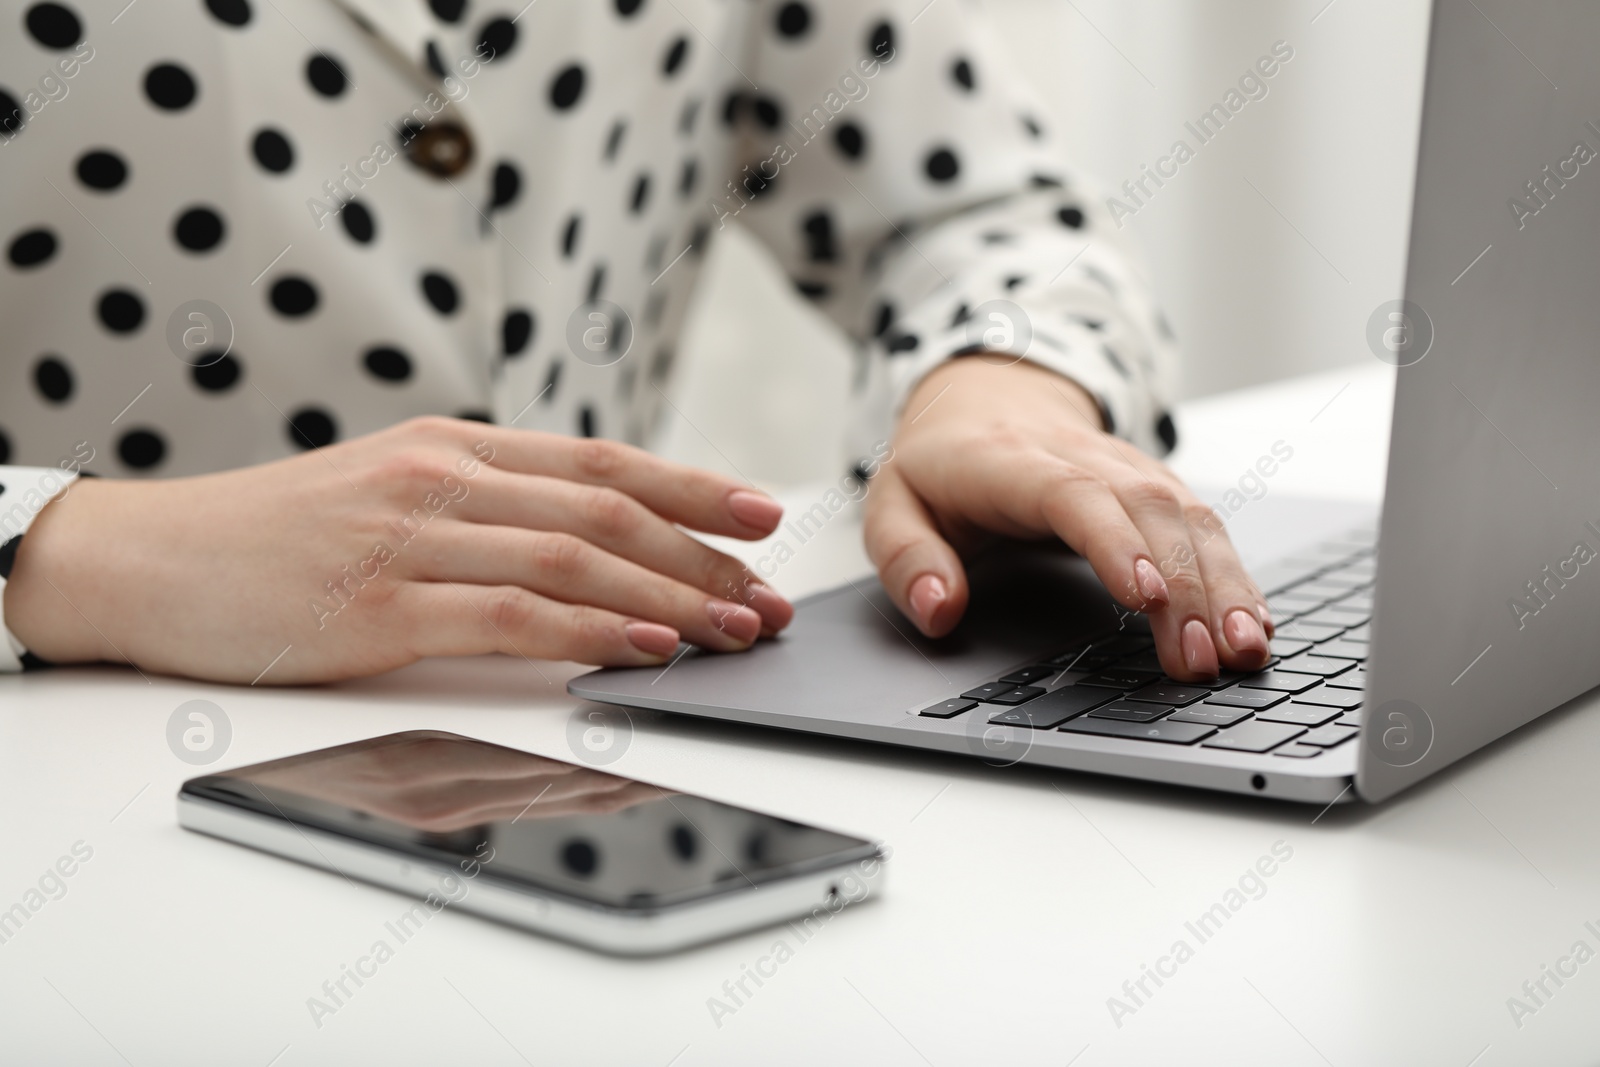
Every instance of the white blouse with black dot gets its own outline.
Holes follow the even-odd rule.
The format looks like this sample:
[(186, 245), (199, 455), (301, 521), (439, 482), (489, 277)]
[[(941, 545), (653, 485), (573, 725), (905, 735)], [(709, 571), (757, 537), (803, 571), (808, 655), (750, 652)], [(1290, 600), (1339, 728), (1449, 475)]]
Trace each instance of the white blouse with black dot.
[[(724, 226), (740, 224), (761, 238), (805, 298), (857, 342), (858, 447), (886, 434), (898, 406), (919, 377), (948, 357), (987, 348), (1025, 357), (1070, 376), (1097, 397), (1112, 430), (1159, 454), (1175, 440), (1161, 397), (1175, 349), (1132, 254), (1091, 189), (1073, 175), (969, 0), (492, 0), (0, 0), (0, 347), (0, 485), (36, 485), (39, 474), (11, 464), (137, 477), (181, 475), (261, 463), (431, 412), (647, 444), (663, 414), (685, 303), (709, 243)], [(37, 510), (0, 488), (0, 546), (20, 535)], [(15, 660), (15, 641), (0, 640), (0, 670)], [(16, 549), (0, 552), (0, 584)]]

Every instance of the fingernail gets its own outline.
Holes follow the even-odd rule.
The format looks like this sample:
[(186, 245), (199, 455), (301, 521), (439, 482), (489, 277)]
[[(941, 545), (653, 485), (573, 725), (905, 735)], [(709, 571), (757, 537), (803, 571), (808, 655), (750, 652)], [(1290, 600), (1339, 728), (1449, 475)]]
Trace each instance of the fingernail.
[(769, 628), (774, 631), (783, 629), (793, 618), (794, 608), (787, 600), (771, 588), (760, 582), (751, 581), (746, 584), (747, 603), (759, 613), (766, 624), (764, 631)]
[(1154, 605), (1163, 605), (1169, 602), (1170, 597), (1166, 583), (1152, 562), (1141, 557), (1135, 564), (1135, 572), (1139, 592), (1144, 599)]
[(1219, 671), (1216, 649), (1208, 629), (1203, 621), (1192, 619), (1184, 624), (1181, 634), (1181, 646), (1186, 666), (1195, 673), (1207, 676), (1216, 676)]
[(707, 612), (714, 626), (734, 643), (749, 644), (755, 641), (761, 632), (762, 617), (749, 608), (733, 602), (713, 599), (707, 602)]
[(1270, 640), (1275, 633), (1275, 625), (1272, 619), (1270, 610), (1266, 604), (1262, 602), (1257, 602), (1257, 612), (1260, 619), (1261, 625)]
[(776, 526), (783, 513), (782, 507), (778, 502), (763, 494), (747, 490), (738, 490), (728, 495), (727, 504), (729, 512), (740, 522), (750, 527), (764, 531), (770, 530)]
[(631, 622), (625, 625), (625, 633), (630, 643), (639, 650), (654, 656), (669, 656), (676, 650), (680, 639), (677, 631), (664, 625), (645, 622)]
[(1256, 652), (1265, 654), (1268, 649), (1267, 640), (1264, 630), (1259, 621), (1244, 609), (1236, 609), (1225, 616), (1223, 630), (1228, 643), (1237, 652)]
[(947, 588), (942, 578), (934, 574), (924, 574), (914, 581), (909, 594), (909, 599), (918, 622), (924, 626), (931, 626), (935, 612), (947, 597)]

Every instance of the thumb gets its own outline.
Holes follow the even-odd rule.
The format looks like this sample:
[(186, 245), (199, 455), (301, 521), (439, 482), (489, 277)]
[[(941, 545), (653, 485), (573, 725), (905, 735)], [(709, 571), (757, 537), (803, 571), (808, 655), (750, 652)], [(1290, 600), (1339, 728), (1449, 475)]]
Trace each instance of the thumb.
[(942, 636), (954, 628), (966, 609), (969, 588), (959, 556), (938, 530), (926, 505), (892, 467), (883, 467), (871, 482), (865, 506), (864, 527), (865, 547), (888, 594), (901, 611), (927, 636)]

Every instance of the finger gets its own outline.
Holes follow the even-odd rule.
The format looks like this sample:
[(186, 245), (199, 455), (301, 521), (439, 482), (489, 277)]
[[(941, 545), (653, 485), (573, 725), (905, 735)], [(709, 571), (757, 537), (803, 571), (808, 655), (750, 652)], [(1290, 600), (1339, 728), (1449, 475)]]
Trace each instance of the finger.
[(1211, 615), (1206, 586), (1200, 571), (1198, 555), (1183, 510), (1184, 497), (1173, 481), (1142, 476), (1118, 479), (1116, 495), (1150, 547), (1170, 597), (1166, 606), (1151, 614), (1151, 628), (1163, 668), (1170, 677), (1181, 680), (1196, 680), (1217, 676), (1221, 664), (1210, 624)]
[(764, 538), (776, 528), (782, 516), (781, 504), (745, 484), (719, 474), (668, 461), (632, 446), (597, 438), (578, 438), (473, 424), (472, 433), (489, 447), (479, 457), (502, 469), (619, 489), (670, 521), (707, 532), (748, 540)]
[[(1180, 507), (1191, 530), (1191, 544), (1198, 556), (1203, 557), (1202, 547), (1220, 531), (1224, 542), (1217, 547), (1220, 552), (1219, 562), (1226, 570), (1230, 583), (1242, 581), (1247, 588), (1245, 608), (1262, 628), (1265, 636), (1270, 639), (1274, 631), (1265, 596), (1249, 576), (1233, 551), (1218, 517), (1208, 508), (1162, 463), (1137, 450), (1114, 445), (1126, 468), (1146, 480), (1162, 483), (1170, 487), (1177, 493)], [(1239, 640), (1252, 647), (1254, 642), (1246, 623), (1240, 623)], [(1218, 651), (1222, 652), (1222, 634), (1213, 625), (1213, 637), (1218, 643)], [(1228, 589), (1230, 602), (1239, 598), (1238, 590), (1231, 584)], [(1204, 562), (1201, 558), (1202, 577), (1210, 591), (1211, 583), (1204, 573)]]
[(1210, 628), (1223, 666), (1236, 670), (1257, 670), (1270, 658), (1268, 638), (1258, 613), (1260, 594), (1248, 576), (1217, 513), (1191, 497), (1185, 502), (1185, 513), (1198, 556), (1199, 571), (1206, 589)]
[(689, 641), (715, 651), (738, 651), (757, 640), (763, 625), (760, 615), (748, 607), (707, 593), (619, 557), (570, 534), (456, 522), (434, 526), (417, 562), (425, 578), (490, 586), (513, 584), (563, 603), (588, 605), (671, 627)]
[(475, 490), (464, 499), (458, 516), (471, 522), (568, 533), (644, 567), (725, 599), (745, 604), (761, 614), (764, 633), (773, 634), (788, 625), (794, 614), (792, 605), (749, 571), (740, 561), (693, 538), (627, 494), (608, 487), (587, 485), (555, 478), (518, 474), (491, 468), (481, 472)]
[(965, 571), (955, 551), (938, 531), (928, 510), (894, 469), (884, 468), (871, 481), (865, 509), (864, 536), (868, 556), (878, 570), (882, 584), (895, 604), (925, 635), (937, 637), (948, 633), (957, 623), (966, 609), (968, 590)]
[(1124, 607), (1148, 613), (1160, 612), (1170, 601), (1172, 595), (1156, 563), (1152, 545), (1107, 481), (1075, 465), (1051, 456), (1039, 465), (1045, 484), (1040, 493), (1040, 510), (1050, 529), (1089, 562), (1108, 591)]
[(1125, 606), (1146, 612), (1159, 659), (1167, 676), (1180, 680), (1201, 680), (1218, 674), (1218, 655), (1208, 627), (1208, 606), (1193, 547), (1188, 541), (1177, 494), (1168, 483), (1143, 477), (1133, 468), (1112, 487), (1090, 472), (1063, 462), (1052, 492), (1044, 498), (1046, 512), (1058, 534), (1089, 561), (1109, 591)]
[(492, 586), (445, 582), (407, 582), (393, 600), (396, 623), (408, 647), (416, 657), (477, 655), (494, 652), (530, 659), (569, 661), (602, 666), (637, 666), (663, 664), (675, 652), (679, 636), (673, 628), (585, 605), (564, 604), (515, 585)]
[(1032, 537), (1053, 534), (1084, 556), (1113, 597), (1126, 608), (1147, 612), (1161, 608), (1169, 598), (1150, 547), (1105, 478), (1044, 450), (1028, 447), (1016, 449), (971, 449), (948, 458), (942, 483), (932, 488), (947, 510), (955, 510), (979, 527), (1012, 536)]

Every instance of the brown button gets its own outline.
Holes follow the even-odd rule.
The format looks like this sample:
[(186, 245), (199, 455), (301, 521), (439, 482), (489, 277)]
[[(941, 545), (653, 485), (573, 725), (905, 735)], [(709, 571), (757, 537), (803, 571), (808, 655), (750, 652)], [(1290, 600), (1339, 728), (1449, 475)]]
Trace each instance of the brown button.
[(405, 128), (409, 138), (405, 144), (406, 156), (413, 165), (437, 177), (446, 178), (455, 176), (467, 168), (473, 159), (474, 149), (472, 138), (466, 129), (456, 123), (434, 123), (420, 128), (409, 122)]

